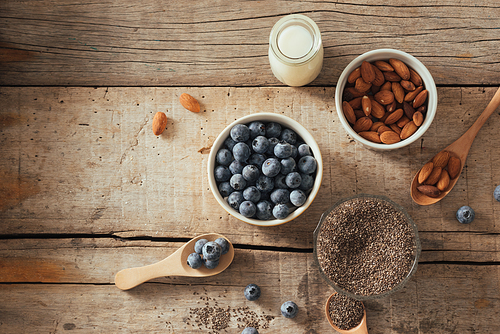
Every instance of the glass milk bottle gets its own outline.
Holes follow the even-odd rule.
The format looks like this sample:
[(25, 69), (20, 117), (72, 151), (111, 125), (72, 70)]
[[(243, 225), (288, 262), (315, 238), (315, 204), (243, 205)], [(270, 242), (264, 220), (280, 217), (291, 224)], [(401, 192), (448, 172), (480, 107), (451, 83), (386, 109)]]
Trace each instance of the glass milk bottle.
[(274, 26), (270, 34), (269, 57), (271, 68), (275, 77), (283, 83), (290, 86), (302, 86), (308, 84), (316, 78), (321, 70), (323, 62), (323, 49), (320, 31), (314, 21), (306, 16), (298, 14), (293, 14), (281, 18)]

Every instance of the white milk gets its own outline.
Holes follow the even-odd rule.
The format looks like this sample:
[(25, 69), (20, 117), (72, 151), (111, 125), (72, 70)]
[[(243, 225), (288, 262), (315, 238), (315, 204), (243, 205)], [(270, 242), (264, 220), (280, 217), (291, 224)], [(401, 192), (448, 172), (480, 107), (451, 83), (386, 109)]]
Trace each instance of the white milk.
[(279, 20), (272, 29), (270, 37), (269, 58), (272, 71), (276, 78), (285, 84), (291, 86), (302, 86), (307, 84), (314, 80), (321, 71), (323, 60), (323, 49), (320, 32), (315, 22), (303, 15), (294, 14), (285, 17)]

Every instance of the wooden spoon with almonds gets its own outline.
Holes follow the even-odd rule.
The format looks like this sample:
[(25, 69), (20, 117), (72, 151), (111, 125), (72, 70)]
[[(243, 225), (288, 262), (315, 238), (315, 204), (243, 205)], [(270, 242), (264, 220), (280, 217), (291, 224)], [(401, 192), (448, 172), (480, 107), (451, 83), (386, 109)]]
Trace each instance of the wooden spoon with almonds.
[[(432, 166), (430, 167), (444, 169), (443, 165), (445, 160), (447, 155), (449, 159), (457, 159), (461, 162), (459, 167), (457, 162), (453, 168), (458, 170), (453, 172), (454, 179), (450, 177), (448, 185), (443, 191), (434, 186), (419, 182), (419, 175), (424, 168), (428, 170), (429, 164), (428, 162), (415, 176), (412, 181), (410, 190), (411, 196), (415, 203), (422, 205), (430, 205), (439, 201), (443, 198), (451, 191), (458, 180), (468, 155), (468, 153), (477, 134), (487, 120), (500, 104), (500, 88), (499, 88), (485, 109), (472, 126), (458, 139), (436, 155), (431, 161), (435, 164), (436, 160), (441, 160), (436, 163), (440, 166)], [(446, 160), (447, 165), (449, 160)]]

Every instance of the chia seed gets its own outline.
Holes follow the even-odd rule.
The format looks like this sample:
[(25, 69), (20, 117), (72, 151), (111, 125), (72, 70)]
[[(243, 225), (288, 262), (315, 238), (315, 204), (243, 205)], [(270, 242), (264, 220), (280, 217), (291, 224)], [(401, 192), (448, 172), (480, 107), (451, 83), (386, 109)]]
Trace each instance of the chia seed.
[(329, 307), (329, 315), (332, 322), (337, 327), (342, 330), (348, 330), (353, 328), (359, 325), (363, 319), (364, 313), (364, 307), (362, 302), (346, 296), (336, 293), (330, 298)]
[(331, 211), (324, 220), (317, 238), (317, 254), (319, 263), (326, 276), (336, 285), (342, 289), (355, 295), (364, 296), (378, 295), (389, 291), (399, 284), (411, 271), (416, 255), (415, 235), (405, 215), (394, 207), (391, 203), (381, 199), (366, 197), (350, 199), (342, 203)]

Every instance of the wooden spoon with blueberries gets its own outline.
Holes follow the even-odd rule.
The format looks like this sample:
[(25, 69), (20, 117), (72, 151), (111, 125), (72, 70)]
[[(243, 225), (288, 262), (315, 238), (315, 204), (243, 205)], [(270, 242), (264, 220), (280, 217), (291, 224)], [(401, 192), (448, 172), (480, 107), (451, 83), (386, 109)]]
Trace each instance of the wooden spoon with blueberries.
[(420, 169), (413, 179), (410, 190), (411, 196), (415, 203), (422, 205), (428, 205), (433, 204), (439, 201), (447, 195), (451, 191), (458, 180), (466, 161), (471, 146), (478, 132), (487, 120), (500, 104), (500, 88), (499, 88), (485, 109), (472, 126), (458, 139), (436, 155)]
[[(231, 263), (234, 257), (234, 248), (230, 241), (222, 235), (214, 233), (209, 233), (198, 236), (192, 239), (162, 261), (149, 265), (141, 267), (125, 269), (118, 272), (115, 277), (115, 285), (122, 290), (127, 290), (147, 281), (156, 278), (166, 276), (206, 277), (218, 274), (226, 269)], [(195, 246), (198, 241), (204, 239), (209, 242), (214, 242), (220, 238), (224, 239), (228, 243), (217, 241), (217, 244), (223, 244), (220, 250), (218, 263), (212, 270), (205, 264), (198, 263), (199, 267), (188, 262), (188, 257), (195, 252)], [(214, 253), (208, 247), (204, 247), (203, 252), (207, 248), (210, 253)]]

